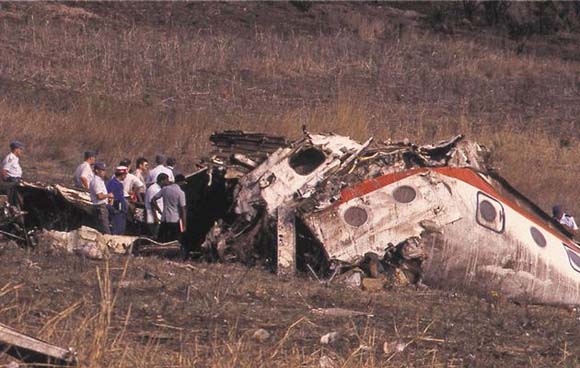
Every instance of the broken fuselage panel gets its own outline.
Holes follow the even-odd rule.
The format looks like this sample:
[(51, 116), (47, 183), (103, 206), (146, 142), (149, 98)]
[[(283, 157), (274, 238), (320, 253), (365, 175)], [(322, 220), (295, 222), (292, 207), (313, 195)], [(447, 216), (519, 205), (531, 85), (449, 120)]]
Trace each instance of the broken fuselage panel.
[(304, 215), (302, 219), (323, 245), (329, 258), (344, 262), (354, 262), (367, 252), (383, 254), (391, 247), (410, 238), (418, 238), (425, 256), (421, 265), (423, 282), (431, 286), (475, 290), (481, 293), (496, 291), (509, 298), (532, 302), (563, 304), (580, 304), (580, 248), (555, 225), (541, 216), (520, 206), (517, 199), (510, 198), (495, 187), (499, 184), (486, 175), (466, 167), (439, 167), (435, 168), (415, 168), (364, 181), (343, 190), (339, 201), (326, 209)]

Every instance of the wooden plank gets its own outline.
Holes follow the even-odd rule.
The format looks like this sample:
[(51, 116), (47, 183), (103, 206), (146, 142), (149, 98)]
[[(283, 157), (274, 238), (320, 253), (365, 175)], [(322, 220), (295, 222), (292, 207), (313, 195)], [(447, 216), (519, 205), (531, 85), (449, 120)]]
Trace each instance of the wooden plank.
[(72, 366), (77, 364), (76, 354), (73, 351), (61, 348), (17, 331), (5, 325), (0, 324), (0, 352), (3, 352), (15, 358), (27, 363), (40, 364), (46, 364), (60, 366)]

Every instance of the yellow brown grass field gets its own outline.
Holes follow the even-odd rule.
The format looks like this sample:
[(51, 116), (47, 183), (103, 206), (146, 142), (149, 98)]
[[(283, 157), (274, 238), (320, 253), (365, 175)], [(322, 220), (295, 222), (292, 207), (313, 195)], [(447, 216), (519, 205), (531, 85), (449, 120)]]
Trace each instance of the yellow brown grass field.
[[(522, 53), (515, 41), (486, 29), (474, 31), (459, 28), (453, 35), (434, 33), (425, 27), (420, 15), (392, 9), (385, 4), (314, 3), (306, 12), (288, 3), (86, 3), (66, 4), (56, 3), (0, 3), (0, 146), (16, 138), (26, 143), (25, 176), (32, 180), (68, 182), (85, 149), (98, 149), (100, 158), (112, 166), (123, 157), (150, 157), (160, 152), (175, 156), (182, 171), (188, 172), (209, 147), (207, 136), (217, 129), (243, 129), (298, 137), (304, 124), (311, 131), (331, 131), (361, 139), (404, 139), (424, 143), (461, 133), (490, 147), (498, 171), (545, 210), (559, 202), (579, 217), (578, 184), (580, 93), (580, 44), (575, 34), (532, 38)], [(1, 249), (0, 320), (57, 343), (78, 348), (84, 366), (137, 367), (321, 366), (320, 359), (325, 356), (338, 367), (522, 365), (531, 366), (577, 365), (578, 327), (576, 316), (560, 309), (523, 307), (439, 292), (393, 291), (379, 295), (324, 286), (307, 280), (279, 280), (270, 274), (229, 265), (194, 265), (193, 270), (178, 269), (159, 260), (130, 259), (125, 277), (123, 259), (104, 264), (66, 256), (25, 252), (7, 246)], [(333, 306), (360, 309), (374, 313), (375, 318), (329, 319), (310, 314), (310, 308)], [(118, 286), (122, 280), (140, 280), (148, 273), (160, 276), (148, 286), (124, 289)], [(320, 346), (320, 336), (337, 328), (343, 336), (336, 347)], [(268, 329), (273, 335), (265, 344), (252, 340), (256, 328)], [(383, 344), (407, 346), (402, 352), (383, 348)]]

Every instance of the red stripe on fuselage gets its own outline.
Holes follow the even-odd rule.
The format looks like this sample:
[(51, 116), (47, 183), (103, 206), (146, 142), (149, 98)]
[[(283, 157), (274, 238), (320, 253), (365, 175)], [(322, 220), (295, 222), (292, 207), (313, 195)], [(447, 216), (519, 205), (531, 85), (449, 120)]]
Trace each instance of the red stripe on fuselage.
[(523, 216), (530, 221), (558, 238), (568, 247), (580, 253), (580, 248), (568, 238), (559, 232), (546, 226), (545, 222), (540, 218), (532, 214), (525, 210), (512, 200), (502, 195), (489, 183), (473, 170), (469, 168), (439, 167), (437, 168), (417, 168), (382, 176), (377, 178), (366, 180), (351, 187), (346, 188), (341, 191), (341, 198), (335, 205), (339, 205), (377, 190), (406, 178), (414, 175), (431, 171), (460, 180), (470, 185), (495, 198)]

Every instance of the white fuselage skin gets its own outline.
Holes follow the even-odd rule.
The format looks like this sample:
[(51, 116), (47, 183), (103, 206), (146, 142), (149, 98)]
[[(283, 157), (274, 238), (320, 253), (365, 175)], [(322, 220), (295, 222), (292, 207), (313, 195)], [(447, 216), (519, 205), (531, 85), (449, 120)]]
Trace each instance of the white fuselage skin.
[[(306, 216), (304, 221), (323, 244), (330, 258), (351, 262), (368, 251), (383, 254), (389, 243), (396, 244), (411, 237), (421, 237), (428, 255), (423, 264), (423, 280), (427, 285), (444, 288), (460, 288), (485, 294), (496, 292), (508, 298), (534, 303), (557, 304), (580, 304), (580, 257), (577, 245), (535, 214), (527, 212), (512, 201), (503, 197), (480, 175), (468, 169), (436, 170), (424, 170), (372, 189), (361, 195), (354, 195), (334, 206)], [(356, 211), (348, 210), (357, 206)]]

